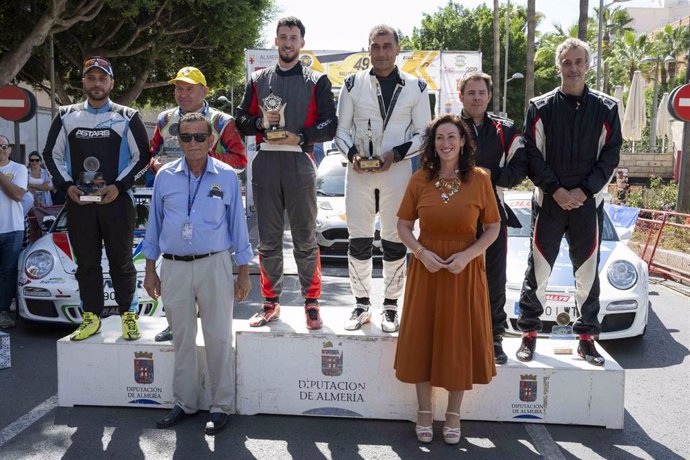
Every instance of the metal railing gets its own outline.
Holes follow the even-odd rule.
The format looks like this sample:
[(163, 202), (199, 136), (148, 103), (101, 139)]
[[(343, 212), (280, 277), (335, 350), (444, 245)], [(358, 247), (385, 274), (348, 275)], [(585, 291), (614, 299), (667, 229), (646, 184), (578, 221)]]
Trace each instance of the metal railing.
[[(666, 278), (671, 278), (690, 283), (690, 214), (671, 211), (664, 211), (641, 208), (635, 229), (647, 234), (645, 243), (641, 251), (640, 258), (647, 263), (650, 273), (658, 274)], [(687, 242), (685, 249), (665, 254), (665, 261), (660, 261), (657, 252), (664, 228), (678, 228), (687, 231)], [(662, 251), (666, 253), (670, 251)]]

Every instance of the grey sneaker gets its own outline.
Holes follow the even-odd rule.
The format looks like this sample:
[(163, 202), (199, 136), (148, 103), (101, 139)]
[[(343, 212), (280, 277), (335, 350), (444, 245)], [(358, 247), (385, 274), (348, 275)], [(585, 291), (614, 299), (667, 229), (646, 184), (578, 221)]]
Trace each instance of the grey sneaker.
[(8, 311), (0, 311), (0, 329), (7, 329), (15, 327), (15, 322), (10, 312)]
[(371, 312), (369, 310), (369, 305), (357, 304), (353, 310), (350, 318), (345, 322), (344, 327), (345, 330), (352, 331), (360, 329), (363, 325), (370, 321), (371, 316)]
[(384, 332), (393, 333), (398, 331), (399, 327), (397, 307), (390, 307), (384, 306), (382, 313), (382, 317), (381, 328)]

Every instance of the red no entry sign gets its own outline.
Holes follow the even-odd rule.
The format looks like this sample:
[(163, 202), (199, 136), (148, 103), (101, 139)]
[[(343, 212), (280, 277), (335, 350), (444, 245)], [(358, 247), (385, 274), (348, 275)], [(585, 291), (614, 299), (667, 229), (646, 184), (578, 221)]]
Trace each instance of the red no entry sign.
[(33, 117), (36, 111), (36, 100), (32, 93), (25, 89), (13, 85), (10, 85), (0, 88), (0, 117), (10, 121), (21, 122), (27, 121)]
[(678, 120), (686, 122), (690, 122), (690, 83), (674, 88), (669, 97), (668, 108), (672, 116)]

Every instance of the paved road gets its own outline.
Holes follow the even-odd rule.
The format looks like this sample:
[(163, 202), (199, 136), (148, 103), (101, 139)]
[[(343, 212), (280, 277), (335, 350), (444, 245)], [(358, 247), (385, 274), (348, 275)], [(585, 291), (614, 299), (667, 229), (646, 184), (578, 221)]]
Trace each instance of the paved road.
[[(0, 370), (0, 459), (162, 458), (287, 458), (378, 459), (401, 458), (512, 458), (618, 458), (669, 459), (690, 457), (690, 443), (687, 429), (690, 403), (688, 353), (690, 346), (690, 299), (660, 285), (652, 285), (652, 307), (646, 337), (603, 343), (604, 348), (626, 369), (625, 430), (613, 430), (588, 427), (464, 421), (462, 442), (456, 447), (445, 446), (439, 438), (427, 447), (419, 445), (413, 437), (413, 426), (410, 422), (373, 421), (285, 416), (231, 416), (231, 427), (215, 439), (202, 434), (205, 415), (201, 415), (171, 430), (156, 430), (155, 423), (166, 411), (149, 409), (84, 407), (56, 408), (56, 340), (71, 330), (23, 324), (12, 331), (12, 369)], [(351, 301), (345, 267), (341, 264), (324, 264), (324, 305), (346, 305)], [(258, 276), (252, 279), (255, 289), (250, 302), (238, 305), (235, 310), (235, 318), (249, 318), (258, 304)], [(297, 276), (287, 276), (284, 303), (296, 305), (300, 300)], [(442, 426), (436, 424), (437, 437)]]

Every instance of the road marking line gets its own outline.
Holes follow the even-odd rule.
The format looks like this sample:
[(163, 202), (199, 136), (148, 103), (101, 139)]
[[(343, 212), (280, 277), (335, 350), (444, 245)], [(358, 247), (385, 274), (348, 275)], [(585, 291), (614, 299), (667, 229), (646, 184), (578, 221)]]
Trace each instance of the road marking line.
[(543, 457), (552, 460), (565, 460), (565, 459), (557, 443), (553, 440), (545, 426), (536, 424), (524, 424), (526, 430), (534, 442), (534, 446)]
[(58, 401), (58, 396), (55, 394), (3, 429), (0, 433), (0, 447), (1, 447), (49, 412), (57, 407)]

